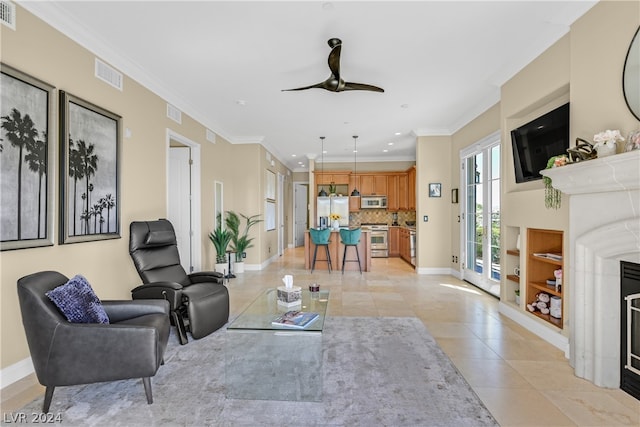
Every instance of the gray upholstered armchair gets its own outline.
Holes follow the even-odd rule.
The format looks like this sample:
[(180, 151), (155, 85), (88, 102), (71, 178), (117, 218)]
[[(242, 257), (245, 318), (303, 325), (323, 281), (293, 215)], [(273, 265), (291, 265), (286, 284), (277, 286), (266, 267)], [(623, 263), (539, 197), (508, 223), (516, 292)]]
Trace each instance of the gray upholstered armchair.
[(195, 340), (210, 334), (227, 323), (229, 315), (229, 291), (223, 283), (224, 279), (222, 274), (208, 271), (187, 274), (181, 265), (174, 228), (168, 220), (160, 219), (152, 221), (135, 221), (130, 224), (130, 234), (129, 251), (143, 284), (132, 290), (132, 298), (154, 298), (165, 299), (170, 302), (171, 321), (176, 327), (181, 344), (188, 343), (187, 330)]
[(160, 300), (144, 300), (102, 301), (102, 305), (109, 318), (109, 324), (95, 323), (71, 323), (47, 296), (47, 292), (67, 283), (68, 278), (55, 271), (43, 271), (23, 277), (17, 283), (19, 300), (23, 322), (34, 368), (39, 382), (46, 387), (43, 412), (48, 413), (55, 387), (138, 378), (142, 378), (148, 403), (153, 403), (150, 377), (154, 376), (162, 363), (168, 340), (170, 328), (168, 302)]

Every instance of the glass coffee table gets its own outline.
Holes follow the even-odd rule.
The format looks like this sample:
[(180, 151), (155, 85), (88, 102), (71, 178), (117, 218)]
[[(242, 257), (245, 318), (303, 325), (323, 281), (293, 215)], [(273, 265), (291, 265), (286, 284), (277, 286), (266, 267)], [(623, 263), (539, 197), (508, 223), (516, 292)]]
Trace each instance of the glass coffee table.
[[(238, 316), (227, 326), (225, 360), (225, 369), (227, 397), (235, 399), (294, 401), (322, 401), (322, 335), (330, 291), (310, 292), (306, 289), (302, 289), (302, 304), (294, 307), (285, 307), (277, 303), (277, 292), (274, 287), (263, 292)], [(272, 320), (290, 310), (319, 313), (319, 318), (302, 330), (271, 325)]]

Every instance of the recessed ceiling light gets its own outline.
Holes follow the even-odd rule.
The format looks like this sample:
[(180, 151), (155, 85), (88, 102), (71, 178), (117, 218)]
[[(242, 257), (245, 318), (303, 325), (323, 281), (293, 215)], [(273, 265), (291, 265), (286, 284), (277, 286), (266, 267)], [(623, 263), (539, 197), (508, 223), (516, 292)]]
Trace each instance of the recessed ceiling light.
[(388, 144), (389, 146), (393, 146), (395, 144), (393, 142), (389, 142)]
[(395, 132), (395, 135), (398, 136), (402, 135), (402, 132)]
[(326, 154), (327, 152), (327, 150), (325, 150), (324, 149), (323, 154)]
[(389, 151), (388, 149), (384, 149), (383, 152), (385, 153)]
[(297, 157), (297, 155), (296, 154), (292, 154), (292, 157)]
[(237, 99), (236, 103), (241, 106), (246, 106), (246, 104), (247, 104), (245, 100), (240, 100), (242, 99), (238, 100)]

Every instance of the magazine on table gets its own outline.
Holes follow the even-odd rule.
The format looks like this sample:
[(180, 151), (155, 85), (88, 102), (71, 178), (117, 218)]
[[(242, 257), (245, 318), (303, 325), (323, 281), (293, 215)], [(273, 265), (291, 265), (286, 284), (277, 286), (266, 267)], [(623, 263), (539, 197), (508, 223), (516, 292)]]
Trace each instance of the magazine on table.
[(296, 311), (298, 310), (291, 310), (279, 316), (272, 321), (272, 325), (284, 327), (289, 328), (300, 329), (304, 329), (319, 318), (319, 313)]

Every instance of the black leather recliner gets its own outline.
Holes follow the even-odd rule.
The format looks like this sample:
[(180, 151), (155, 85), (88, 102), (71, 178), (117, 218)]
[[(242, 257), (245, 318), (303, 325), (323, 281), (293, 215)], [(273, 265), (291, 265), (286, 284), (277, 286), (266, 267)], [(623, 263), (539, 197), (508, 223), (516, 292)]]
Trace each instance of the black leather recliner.
[(162, 363), (169, 336), (170, 327), (168, 302), (159, 300), (135, 301), (101, 301), (109, 320), (110, 324), (92, 323), (70, 323), (46, 295), (48, 291), (66, 283), (68, 278), (55, 271), (43, 271), (23, 277), (17, 283), (19, 302), (28, 345), (38, 381), (46, 387), (43, 412), (49, 412), (55, 386), (67, 386), (136, 378), (142, 378), (148, 403), (153, 403), (150, 377), (154, 376)]
[(135, 266), (144, 284), (132, 290), (133, 299), (159, 298), (168, 300), (170, 304), (170, 312), (172, 323), (176, 326), (181, 344), (188, 343), (187, 330), (195, 340), (208, 335), (227, 323), (229, 316), (229, 294), (222, 274), (215, 272), (200, 272), (187, 274), (181, 265), (174, 228), (168, 220), (161, 219), (154, 221), (138, 221), (130, 223), (130, 237), (129, 250)]

